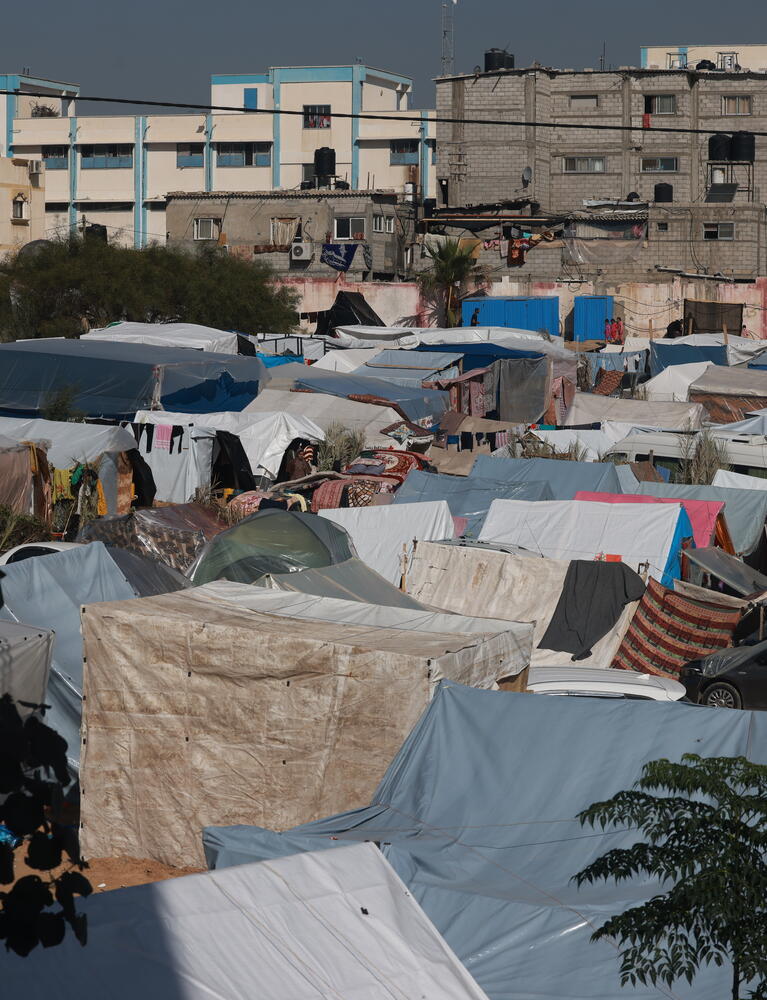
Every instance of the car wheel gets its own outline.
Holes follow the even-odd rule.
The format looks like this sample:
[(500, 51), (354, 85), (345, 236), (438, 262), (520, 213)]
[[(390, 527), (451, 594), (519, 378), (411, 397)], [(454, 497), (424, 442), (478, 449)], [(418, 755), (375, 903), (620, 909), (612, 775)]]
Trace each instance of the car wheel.
[(703, 704), (710, 707), (717, 707), (733, 709), (738, 709), (742, 708), (742, 699), (738, 690), (732, 685), (725, 682), (716, 682), (708, 687), (705, 691), (701, 699)]

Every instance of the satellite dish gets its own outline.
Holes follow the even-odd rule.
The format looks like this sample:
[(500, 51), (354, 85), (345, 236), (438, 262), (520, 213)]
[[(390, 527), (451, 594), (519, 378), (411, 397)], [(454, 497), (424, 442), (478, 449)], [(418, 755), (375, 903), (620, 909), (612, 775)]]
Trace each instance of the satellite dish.
[(524, 168), (522, 175), (522, 182), (524, 187), (527, 187), (530, 183), (533, 176), (532, 167), (528, 166)]

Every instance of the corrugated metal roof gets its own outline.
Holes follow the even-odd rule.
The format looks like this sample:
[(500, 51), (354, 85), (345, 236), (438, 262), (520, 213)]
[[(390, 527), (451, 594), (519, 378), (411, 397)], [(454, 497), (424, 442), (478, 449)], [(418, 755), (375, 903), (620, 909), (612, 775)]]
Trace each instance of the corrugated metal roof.
[(167, 199), (185, 200), (218, 200), (241, 199), (282, 200), (301, 199), (356, 199), (370, 197), (390, 197), (399, 199), (404, 197), (393, 190), (381, 189), (362, 190), (313, 189), (309, 190), (230, 191), (193, 192), (183, 191), (168, 192)]

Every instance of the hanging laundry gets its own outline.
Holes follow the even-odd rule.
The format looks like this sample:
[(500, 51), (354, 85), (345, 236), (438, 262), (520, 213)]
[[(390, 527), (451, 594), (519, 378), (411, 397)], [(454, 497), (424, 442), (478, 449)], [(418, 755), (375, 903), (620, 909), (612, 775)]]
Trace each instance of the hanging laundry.
[(173, 429), (172, 425), (155, 425), (154, 442), (155, 447), (162, 450), (169, 451), (172, 437)]

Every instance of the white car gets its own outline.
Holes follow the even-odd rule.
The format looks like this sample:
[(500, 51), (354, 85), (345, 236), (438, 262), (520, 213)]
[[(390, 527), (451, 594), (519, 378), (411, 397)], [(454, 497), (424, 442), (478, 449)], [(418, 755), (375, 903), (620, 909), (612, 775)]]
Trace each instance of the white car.
[(84, 543), (52, 541), (29, 542), (16, 546), (0, 555), (0, 565), (12, 564), (33, 557), (45, 555), (80, 547)]
[(539, 694), (600, 697), (670, 701), (677, 701), (685, 697), (686, 691), (682, 684), (672, 679), (630, 671), (592, 667), (543, 666), (529, 668), (528, 691)]

